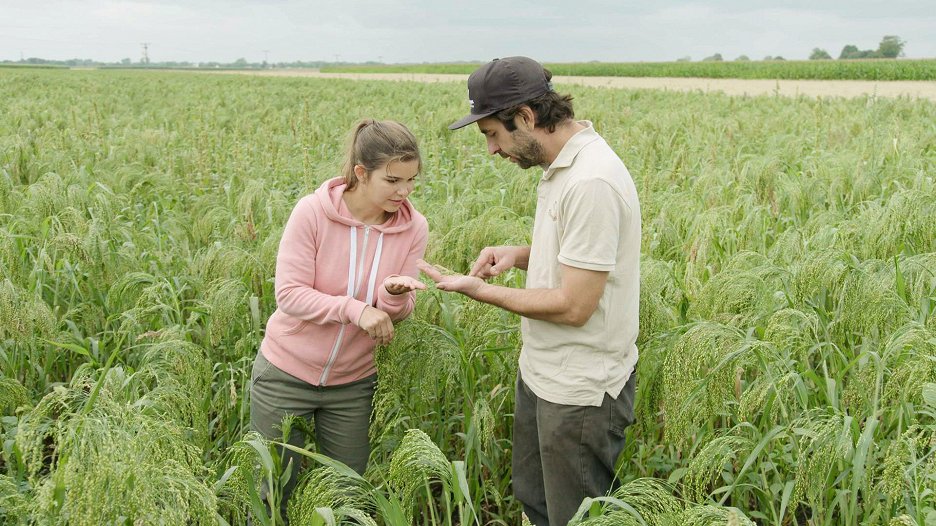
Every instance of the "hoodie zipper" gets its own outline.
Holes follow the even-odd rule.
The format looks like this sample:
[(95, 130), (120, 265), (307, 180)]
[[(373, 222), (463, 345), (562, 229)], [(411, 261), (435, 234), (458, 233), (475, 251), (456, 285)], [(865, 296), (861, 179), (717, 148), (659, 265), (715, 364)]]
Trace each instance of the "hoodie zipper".
[[(360, 291), (360, 286), (362, 283), (363, 270), (369, 234), (371, 226), (364, 226), (364, 236), (361, 251), (360, 258), (357, 258), (357, 242), (356, 227), (351, 226), (351, 245), (349, 265), (349, 272), (348, 295), (352, 298), (356, 298)], [(342, 343), (344, 335), (348, 325), (342, 324), (328, 359), (323, 369), (319, 384), (321, 386), (326, 386), (330, 371), (336, 359)], [(355, 269), (355, 260), (359, 260), (358, 267), (359, 268)], [(375, 253), (375, 262), (378, 254)], [(372, 272), (376, 272), (376, 267)]]

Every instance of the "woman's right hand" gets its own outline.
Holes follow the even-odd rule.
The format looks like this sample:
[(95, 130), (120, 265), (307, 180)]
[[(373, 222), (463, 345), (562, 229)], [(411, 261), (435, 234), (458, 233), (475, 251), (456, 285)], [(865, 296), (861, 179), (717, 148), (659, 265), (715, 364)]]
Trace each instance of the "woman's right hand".
[(384, 311), (368, 305), (363, 310), (357, 325), (368, 334), (375, 341), (377, 345), (383, 345), (387, 344), (393, 339), (394, 333), (394, 327), (389, 315)]

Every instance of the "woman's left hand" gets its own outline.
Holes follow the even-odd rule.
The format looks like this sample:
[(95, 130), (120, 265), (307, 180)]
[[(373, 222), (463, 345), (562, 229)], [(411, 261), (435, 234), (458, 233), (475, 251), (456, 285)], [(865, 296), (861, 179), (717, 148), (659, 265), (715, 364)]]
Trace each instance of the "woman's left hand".
[(390, 276), (384, 280), (383, 284), (385, 288), (390, 294), (397, 295), (403, 294), (417, 289), (424, 290), (427, 288), (425, 284), (414, 278), (407, 276)]

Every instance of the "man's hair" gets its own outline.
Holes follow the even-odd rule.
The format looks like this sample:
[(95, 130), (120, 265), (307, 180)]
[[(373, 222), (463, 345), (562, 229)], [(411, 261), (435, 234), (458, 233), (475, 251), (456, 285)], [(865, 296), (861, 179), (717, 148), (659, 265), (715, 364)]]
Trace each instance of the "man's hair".
[[(574, 119), (574, 113), (571, 95), (562, 95), (550, 90), (544, 94), (522, 103), (496, 112), (493, 116), (503, 123), (508, 132), (514, 132), (517, 128), (513, 119), (523, 106), (528, 106), (533, 110), (536, 120), (535, 125), (547, 129), (550, 133), (554, 132), (557, 125), (568, 119)], [(544, 70), (548, 82), (552, 77), (552, 73), (548, 70)]]

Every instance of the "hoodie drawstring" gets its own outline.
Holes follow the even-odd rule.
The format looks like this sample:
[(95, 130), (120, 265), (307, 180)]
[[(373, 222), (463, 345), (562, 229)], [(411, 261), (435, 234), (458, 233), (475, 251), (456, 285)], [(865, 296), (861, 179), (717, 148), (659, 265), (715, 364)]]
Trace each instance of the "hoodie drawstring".
[(383, 232), (381, 232), (378, 239), (373, 262), (370, 274), (367, 293), (366, 302), (369, 305), (373, 304), (374, 296), (376, 292), (375, 286), (376, 282), (378, 268), (382, 253), (382, 245), (384, 237)]
[[(357, 227), (350, 226), (349, 264), (347, 293), (349, 297), (355, 298), (360, 291), (360, 285), (357, 281), (362, 279), (364, 262), (366, 254), (367, 244), (370, 227), (366, 227), (360, 259), (359, 261), (357, 255)], [(375, 286), (379, 264), (382, 254), (382, 247), (384, 235), (382, 231), (379, 236), (370, 273), (366, 298), (366, 305), (372, 305), (376, 291)], [(341, 345), (347, 324), (343, 324), (337, 336), (328, 360), (323, 370), (320, 382), (320, 386), (325, 386), (329, 372), (336, 358)]]

